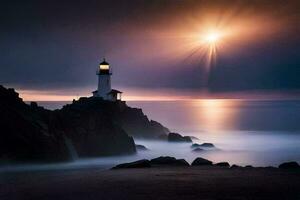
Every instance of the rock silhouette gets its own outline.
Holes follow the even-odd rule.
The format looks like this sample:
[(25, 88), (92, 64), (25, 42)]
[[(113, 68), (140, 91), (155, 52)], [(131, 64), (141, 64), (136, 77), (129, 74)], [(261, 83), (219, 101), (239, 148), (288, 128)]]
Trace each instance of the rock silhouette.
[(162, 157), (155, 158), (151, 160), (150, 161), (151, 165), (160, 165), (177, 166), (189, 166), (189, 163), (183, 159), (177, 159), (173, 157), (165, 156), (160, 156)]
[(164, 127), (158, 122), (148, 120), (147, 116), (143, 114), (141, 109), (128, 107), (125, 102), (118, 101), (116, 102), (105, 101), (100, 98), (81, 98), (77, 101), (73, 101), (71, 104), (65, 105), (62, 109), (51, 111), (39, 106), (34, 101), (28, 105), (22, 101), (18, 94), (12, 89), (7, 89), (0, 85), (0, 125), (1, 129), (0, 138), (0, 159), (10, 161), (21, 161), (54, 162), (71, 160), (75, 157), (93, 157), (113, 155), (131, 154), (136, 152), (135, 144), (132, 136), (157, 139), (168, 133), (168, 129)]
[(141, 159), (143, 160), (140, 160), (128, 163), (124, 163), (117, 165), (111, 169), (117, 169), (132, 168), (147, 168), (151, 167), (150, 161), (145, 159)]
[(213, 163), (211, 163), (213, 162), (206, 159), (199, 157), (197, 158), (193, 161), (191, 165), (194, 166), (212, 166)]
[(183, 136), (177, 133), (169, 133), (168, 136), (168, 141), (171, 142), (187, 142), (191, 143), (192, 141), (192, 139), (188, 136)]
[(300, 165), (296, 162), (286, 162), (279, 165), (280, 170), (281, 169), (300, 169)]

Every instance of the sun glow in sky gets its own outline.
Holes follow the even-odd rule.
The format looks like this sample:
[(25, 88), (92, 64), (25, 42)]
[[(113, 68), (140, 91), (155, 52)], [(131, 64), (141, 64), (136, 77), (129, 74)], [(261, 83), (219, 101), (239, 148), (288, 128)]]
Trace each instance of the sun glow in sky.
[(210, 34), (209, 32), (205, 38), (205, 41), (208, 42), (208, 43), (213, 45), (217, 43), (221, 36), (218, 32), (211, 32)]
[[(290, 62), (296, 66), (298, 57), (285, 38), (294, 38), (299, 31), (299, 17), (297, 5), (293, 4), (288, 6), (284, 3), (275, 4), (267, 2), (238, 1), (233, 3), (208, 1), (177, 1), (167, 0), (165, 4), (157, 4), (153, 1), (143, 1), (142, 7), (133, 4), (129, 7), (113, 3), (107, 10), (115, 10), (114, 14), (108, 19), (106, 12), (83, 12), (79, 21), (72, 19), (71, 15), (77, 16), (77, 13), (63, 13), (58, 17), (45, 7), (48, 17), (45, 23), (50, 30), (46, 29), (40, 34), (36, 44), (32, 42), (33, 35), (40, 26), (40, 22), (32, 21), (32, 26), (28, 30), (19, 25), (26, 24), (23, 15), (31, 19), (31, 15), (23, 9), (16, 21), (15, 25), (25, 37), (12, 36), (10, 32), (4, 37), (7, 42), (3, 45), (6, 59), (2, 59), (2, 65), (0, 73), (1, 82), (9, 86), (18, 89), (22, 88), (22, 97), (27, 100), (71, 100), (80, 96), (91, 95), (97, 84), (97, 77), (95, 73), (100, 59), (105, 56), (112, 65), (115, 73), (112, 78), (112, 87), (117, 88), (124, 87), (124, 99), (161, 99), (162, 94), (164, 99), (169, 99), (170, 93), (165, 93), (155, 96), (146, 94), (141, 95), (145, 88), (153, 90), (157, 88), (181, 89), (217, 89), (221, 90), (226, 89), (263, 88), (273, 88), (273, 84), (278, 82), (278, 88), (283, 83), (290, 87), (300, 83), (295, 75), (298, 69), (294, 67), (289, 70)], [(281, 46), (287, 51), (286, 56), (276, 56)], [(59, 17), (64, 19), (62, 23), (56, 23)], [(132, 92), (128, 88), (143, 88)], [(281, 70), (280, 63), (287, 69)], [(239, 77), (249, 77), (249, 81)], [(12, 53), (6, 49), (15, 49)], [(25, 63), (26, 67), (18, 68)], [(98, 6), (103, 3), (99, 1)], [(14, 12), (10, 11), (13, 17)]]

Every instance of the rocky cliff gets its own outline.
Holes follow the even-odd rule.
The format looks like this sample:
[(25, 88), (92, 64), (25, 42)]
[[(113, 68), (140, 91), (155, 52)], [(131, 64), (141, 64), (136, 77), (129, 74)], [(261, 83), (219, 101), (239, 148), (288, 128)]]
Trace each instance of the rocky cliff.
[(132, 137), (128, 136), (125, 131), (110, 118), (107, 118), (102, 112), (98, 112), (99, 108), (94, 111), (88, 102), (86, 105), (82, 104), (78, 106), (75, 103), (61, 110), (51, 111), (38, 106), (35, 102), (30, 105), (25, 104), (16, 92), (12, 89), (7, 89), (0, 86), (0, 156), (1, 160), (28, 162), (54, 162), (71, 160), (73, 156), (86, 157), (92, 157), (114, 155), (128, 154), (136, 152), (135, 145)]
[(12, 89), (7, 89), (0, 85), (0, 159), (20, 161), (61, 161), (70, 160), (75, 157), (93, 157), (114, 155), (129, 154), (136, 152), (134, 141), (132, 137), (158, 139), (166, 134), (170, 131), (157, 122), (149, 120), (143, 113), (141, 109), (133, 108), (128, 107), (124, 102), (113, 102), (105, 101), (99, 98), (81, 98), (71, 104), (65, 106), (59, 110), (52, 111), (39, 107), (35, 102), (29, 105), (25, 104), (16, 92)]
[(63, 139), (62, 133), (55, 129), (53, 124), (51, 112), (39, 107), (34, 103), (30, 106), (24, 103), (13, 89), (6, 89), (0, 85), (0, 158), (7, 160), (22, 161), (63, 161), (71, 159), (66, 145)]
[[(95, 126), (93, 119), (97, 116), (99, 117), (99, 121), (96, 124), (98, 125), (104, 122), (110, 122), (112, 127), (119, 127), (123, 129), (127, 134), (135, 138), (158, 139), (162, 136), (166, 136), (169, 132), (169, 130), (156, 121), (150, 120), (148, 118), (142, 111), (142, 109), (128, 107), (124, 101), (119, 101), (115, 102), (105, 101), (100, 98), (91, 97), (87, 98), (82, 97), (77, 101), (73, 101), (73, 103), (65, 106), (60, 110), (56, 112), (58, 112), (64, 116), (68, 116), (68, 114), (76, 112), (77, 114), (82, 113), (88, 113), (88, 116), (84, 116), (82, 120), (90, 120), (86, 123), (89, 123), (88, 127), (91, 128)], [(97, 130), (102, 127), (96, 127)]]

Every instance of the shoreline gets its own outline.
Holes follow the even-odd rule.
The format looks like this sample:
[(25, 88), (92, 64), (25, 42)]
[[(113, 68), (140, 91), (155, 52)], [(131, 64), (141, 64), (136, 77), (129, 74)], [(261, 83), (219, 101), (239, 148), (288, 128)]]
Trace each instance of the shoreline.
[(99, 199), (103, 200), (126, 199), (214, 199), (222, 200), (237, 199), (299, 199), (300, 195), (300, 170), (287, 170), (275, 168), (238, 168), (234, 169), (219, 167), (200, 166), (180, 167), (156, 167), (137, 169), (102, 170), (98, 168), (66, 170), (26, 172), (11, 172), (1, 175), (0, 190), (0, 197), (2, 200), (25, 199), (38, 199), (46, 200), (54, 199), (61, 200), (70, 199), (74, 200), (85, 199)]

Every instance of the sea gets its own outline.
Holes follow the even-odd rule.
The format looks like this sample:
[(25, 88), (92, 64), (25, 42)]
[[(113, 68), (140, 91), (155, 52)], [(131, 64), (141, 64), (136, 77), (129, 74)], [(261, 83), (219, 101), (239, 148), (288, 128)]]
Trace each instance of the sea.
[[(83, 168), (93, 168), (106, 169), (120, 163), (129, 162), (141, 159), (151, 159), (160, 156), (171, 156), (185, 159), (190, 163), (197, 157), (202, 157), (215, 162), (227, 161), (231, 164), (261, 166), (276, 166), (283, 162), (290, 161), (295, 161), (300, 162), (300, 100), (281, 100), (225, 99), (196, 99), (194, 100), (160, 101), (128, 101), (127, 104), (132, 107), (142, 108), (144, 113), (151, 119), (159, 122), (165, 126), (171, 131), (187, 136), (193, 136), (199, 138), (192, 141), (195, 143), (213, 143), (216, 147), (215, 149), (198, 152), (193, 152), (190, 143), (171, 143), (159, 141), (140, 140), (136, 139), (136, 144), (140, 144), (145, 146), (150, 150), (146, 151), (138, 151), (137, 155), (86, 159), (77, 159), (73, 162), (56, 164), (42, 165), (30, 165), (4, 166), (0, 167), (0, 171), (39, 170), (49, 170)], [(38, 102), (40, 105), (52, 110), (57, 109), (70, 102)]]

